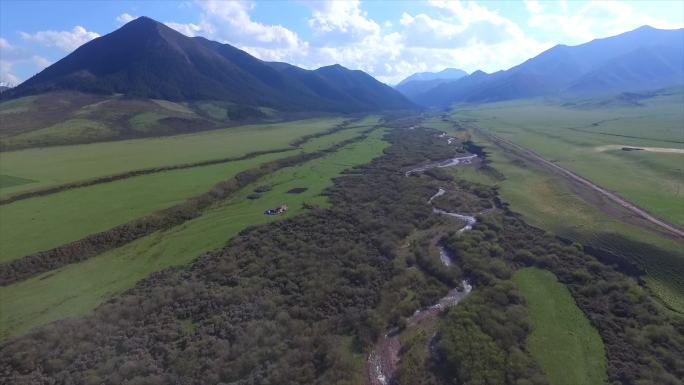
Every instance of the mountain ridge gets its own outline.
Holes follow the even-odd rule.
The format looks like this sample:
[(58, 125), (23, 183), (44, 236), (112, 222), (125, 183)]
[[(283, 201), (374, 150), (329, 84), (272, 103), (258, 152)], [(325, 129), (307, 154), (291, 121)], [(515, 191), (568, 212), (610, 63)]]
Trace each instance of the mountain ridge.
[(425, 72), (415, 73), (409, 76), (398, 83), (395, 87), (398, 87), (404, 84), (414, 81), (427, 81), (441, 79), (451, 79), (455, 80), (462, 77), (469, 76), (467, 72), (460, 69), (454, 68), (445, 68), (444, 70), (436, 72)]
[(419, 95), (442, 84), (454, 81), (469, 75), (468, 73), (462, 70), (454, 68), (447, 68), (438, 72), (428, 72), (414, 73), (397, 84), (395, 88), (410, 100), (415, 102), (414, 97), (415, 95)]
[(484, 76), (480, 72), (451, 82), (442, 83), (423, 92), (409, 97), (413, 101), (424, 106), (434, 106), (445, 107), (453, 103), (481, 103), (542, 96), (588, 96), (611, 93), (650, 90), (684, 83), (684, 29), (658, 29), (648, 26), (643, 26), (634, 30), (610, 37), (595, 39), (589, 42), (573, 46), (559, 44), (509, 69)]
[[(274, 66), (230, 45), (212, 41), (202, 37), (188, 37), (148, 17), (140, 17), (110, 33), (86, 43), (68, 55), (13, 89), (3, 93), (4, 99), (52, 91), (65, 90), (104, 94), (123, 94), (129, 97), (162, 99), (174, 101), (199, 100), (222, 100), (234, 103), (283, 109), (349, 112), (389, 109), (410, 109), (416, 106), (398, 92), (361, 71), (353, 71), (338, 65), (334, 72), (303, 69), (280, 71)], [(374, 98), (360, 97), (354, 90), (367, 90)], [(343, 91), (333, 80), (342, 78), (348, 83)], [(299, 76), (291, 76), (294, 71)]]

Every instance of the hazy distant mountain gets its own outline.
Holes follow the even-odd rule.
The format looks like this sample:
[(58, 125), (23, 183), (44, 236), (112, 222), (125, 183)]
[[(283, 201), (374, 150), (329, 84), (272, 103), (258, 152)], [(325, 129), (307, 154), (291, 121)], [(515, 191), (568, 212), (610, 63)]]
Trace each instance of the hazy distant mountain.
[(425, 92), (411, 95), (410, 99), (420, 104), (428, 106), (433, 106), (442, 105), (444, 100), (461, 100), (471, 91), (488, 80), (492, 75), (486, 73), (478, 70), (467, 76), (454, 81), (445, 82), (438, 85)]
[(394, 87), (405, 96), (410, 99), (442, 84), (462, 78), (468, 75), (465, 71), (453, 68), (448, 68), (439, 72), (428, 72), (416, 73), (403, 80)]
[(1, 93), (7, 90), (11, 89), (11, 87), (3, 85), (0, 85), (0, 93)]
[[(647, 46), (635, 50), (631, 52), (613, 59), (598, 68), (583, 75), (566, 88), (568, 92), (577, 93), (596, 93), (610, 91), (635, 91), (665, 87), (683, 83), (684, 53), (683, 49), (675, 49), (665, 46)], [(649, 87), (643, 87), (646, 83)]]
[(351, 71), (341, 66), (325, 67), (313, 72), (281, 63), (264, 62), (235, 47), (198, 37), (191, 38), (149, 18), (141, 17), (113, 32), (83, 45), (72, 53), (15, 88), (2, 95), (6, 98), (57, 90), (75, 90), (84, 92), (110, 94), (119, 93), (133, 97), (178, 100), (223, 100), (241, 104), (267, 106), (279, 109), (345, 111), (410, 108), (414, 105), (395, 90), (360, 71)]
[(485, 76), (473, 74), (454, 82), (445, 83), (410, 98), (424, 105), (446, 106), (455, 102), (487, 102), (550, 95), (577, 95), (588, 96), (608, 93), (654, 89), (684, 83), (684, 29), (661, 30), (646, 26), (633, 31), (575, 46), (558, 45), (527, 61), (506, 71), (501, 71)]
[(416, 73), (406, 78), (398, 83), (396, 87), (399, 87), (404, 84), (415, 81), (425, 81), (436, 80), (440, 79), (445, 80), (449, 79), (451, 80), (455, 80), (468, 75), (468, 73), (462, 70), (454, 68), (447, 68), (443, 70), (438, 72), (426, 72)]

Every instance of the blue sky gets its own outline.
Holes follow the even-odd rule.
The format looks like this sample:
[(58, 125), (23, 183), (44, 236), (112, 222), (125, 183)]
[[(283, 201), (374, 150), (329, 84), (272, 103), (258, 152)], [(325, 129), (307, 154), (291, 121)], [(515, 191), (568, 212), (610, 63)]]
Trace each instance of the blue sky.
[(264, 60), (285, 61), (308, 68), (338, 63), (353, 69), (361, 69), (392, 85), (414, 72), (442, 70), (447, 67), (461, 68), (469, 72), (479, 69), (489, 72), (509, 68), (559, 43), (573, 45), (631, 30), (646, 24), (661, 28), (682, 28), (684, 21), (684, 2), (675, 0), (651, 1), (539, 1), (535, 0), (457, 1), (430, 0), (420, 1), (232, 1), (216, 0), (194, 1), (94, 1), (2, 0), (0, 4), (0, 81), (16, 85), (90, 40), (114, 30), (133, 18), (144, 15), (165, 23), (186, 35), (199, 36), (235, 45)]

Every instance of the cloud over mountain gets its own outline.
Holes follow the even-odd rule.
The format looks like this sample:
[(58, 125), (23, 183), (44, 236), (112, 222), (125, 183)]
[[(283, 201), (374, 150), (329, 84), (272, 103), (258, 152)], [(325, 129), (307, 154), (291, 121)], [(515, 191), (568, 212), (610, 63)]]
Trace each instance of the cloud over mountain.
[[(480, 3), (475, 1), (455, 1), (431, 0), (424, 2), (399, 2), (385, 5), (362, 1), (271, 2), (206, 0), (179, 3), (175, 6), (183, 11), (182, 18), (169, 11), (162, 20), (168, 26), (188, 36), (201, 36), (236, 46), (264, 60), (289, 62), (310, 69), (335, 63), (368, 72), (382, 81), (393, 84), (415, 72), (437, 71), (450, 67), (462, 68), (469, 72), (480, 70), (491, 72), (509, 68), (557, 44), (578, 44), (597, 38), (610, 36), (647, 24), (660, 28), (681, 28), (681, 20), (664, 18), (662, 13), (649, 14), (649, 7), (641, 3), (606, 1), (543, 2), (531, 0), (515, 5), (511, 2)], [(56, 47), (62, 52), (69, 52), (84, 42), (111, 30), (93, 28), (88, 22), (79, 20), (71, 30), (23, 31), (21, 42)], [(118, 27), (144, 13), (144, 4), (110, 16)], [(47, 56), (55, 61), (60, 57)], [(20, 43), (10, 40), (15, 46)]]

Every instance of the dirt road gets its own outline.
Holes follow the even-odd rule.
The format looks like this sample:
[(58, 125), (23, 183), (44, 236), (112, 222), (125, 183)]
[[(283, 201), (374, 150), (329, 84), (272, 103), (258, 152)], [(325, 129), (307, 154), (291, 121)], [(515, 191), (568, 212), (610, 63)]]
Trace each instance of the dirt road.
[(491, 133), (475, 127), (474, 130), (486, 137), (494, 143), (502, 147), (513, 151), (525, 158), (536, 162), (558, 173), (574, 182), (580, 183), (607, 198), (642, 219), (658, 227), (679, 238), (684, 238), (684, 230), (662, 220), (657, 218), (639, 207), (627, 201), (618, 195), (599, 186), (573, 172), (562, 167), (557, 164), (547, 160), (534, 152)]

